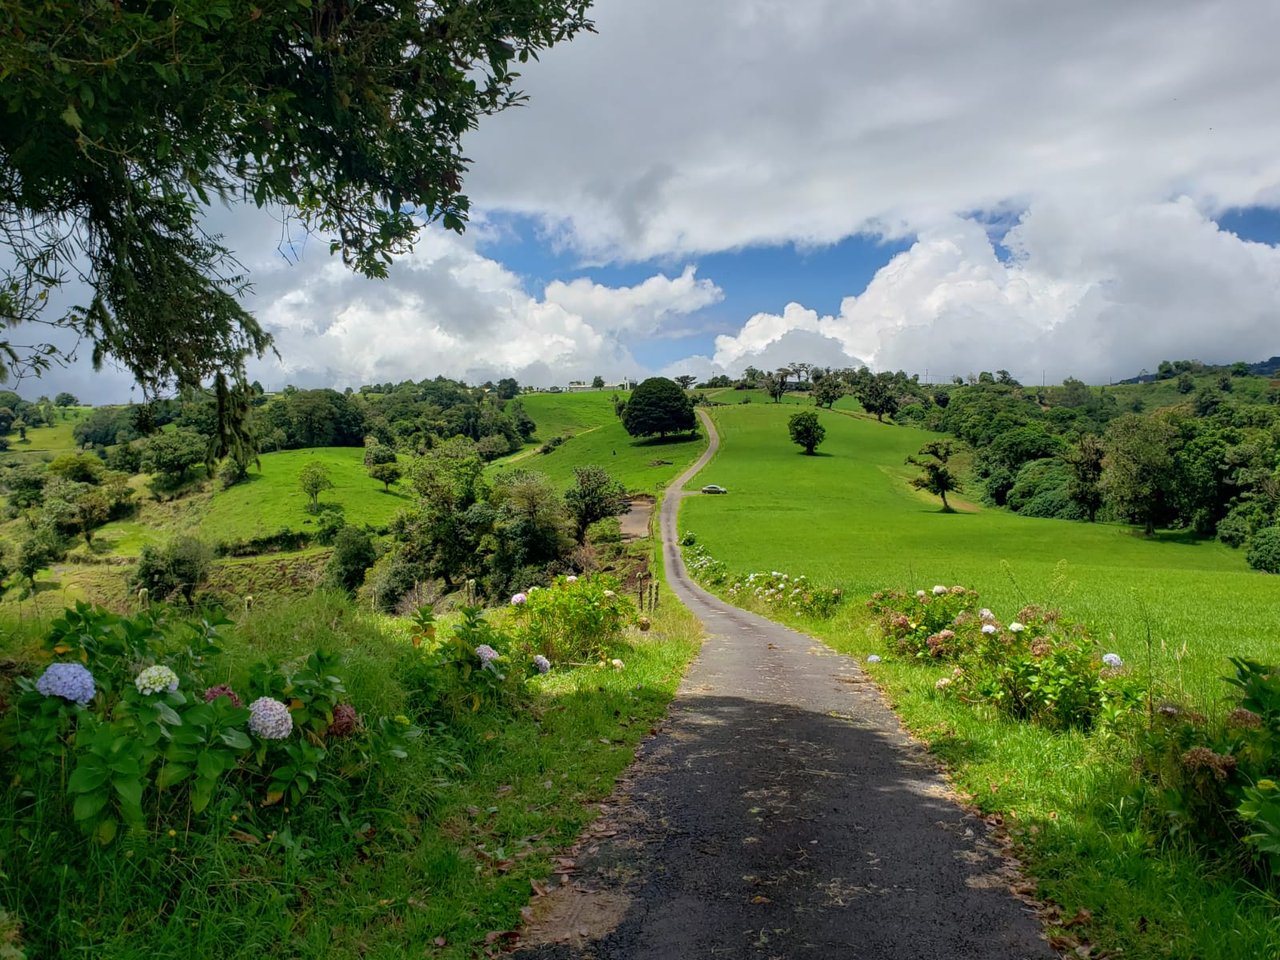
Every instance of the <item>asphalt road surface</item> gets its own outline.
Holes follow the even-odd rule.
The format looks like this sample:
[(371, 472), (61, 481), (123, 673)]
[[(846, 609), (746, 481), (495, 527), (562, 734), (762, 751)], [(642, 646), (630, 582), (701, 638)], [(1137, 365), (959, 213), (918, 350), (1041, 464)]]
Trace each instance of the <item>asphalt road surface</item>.
[(1039, 960), (1058, 956), (1045, 944), (1033, 912), (1009, 891), (1011, 872), (981, 820), (964, 810), (852, 659), (835, 654), (818, 641), (721, 602), (692, 584), (676, 544), (676, 516), (685, 483), (710, 459), (719, 444), (713, 425), (702, 415), (712, 440), (706, 455), (669, 488), (660, 518), (668, 586), (701, 620), (709, 636), (674, 700), (665, 726), (642, 746), (635, 763), (576, 854), (561, 888), (535, 901), (535, 915), (515, 956), (532, 959), (684, 960), (688, 958), (821, 958), (825, 960)]

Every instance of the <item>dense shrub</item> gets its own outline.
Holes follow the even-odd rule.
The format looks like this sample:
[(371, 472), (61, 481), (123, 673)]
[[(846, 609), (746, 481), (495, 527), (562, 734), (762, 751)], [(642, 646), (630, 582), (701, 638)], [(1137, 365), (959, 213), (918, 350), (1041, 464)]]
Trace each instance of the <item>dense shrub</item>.
[(312, 535), (306, 532), (294, 530), (284, 527), (272, 533), (244, 539), (220, 541), (215, 545), (214, 550), (217, 555), (234, 557), (259, 555), (265, 553), (301, 550), (311, 545)]
[(930, 590), (918, 590), (914, 594), (898, 591), (876, 592), (866, 605), (876, 618), (882, 634), (893, 652), (913, 657), (943, 659), (953, 658), (960, 652), (954, 627), (958, 618), (965, 614), (972, 616), (977, 607), (978, 593), (961, 586), (936, 585)]
[(208, 576), (212, 562), (212, 550), (200, 540), (187, 536), (177, 536), (161, 547), (148, 544), (143, 547), (132, 585), (138, 589), (146, 588), (153, 600), (164, 600), (179, 596), (189, 604), (193, 601), (194, 591), (204, 583)]
[(1246, 555), (1246, 560), (1251, 568), (1270, 573), (1280, 573), (1280, 527), (1270, 526), (1257, 531), (1250, 540)]
[[(718, 586), (724, 584), (728, 579), (728, 569), (725, 563), (714, 558), (709, 552), (705, 546), (695, 543), (684, 551), (684, 559), (687, 570), (700, 582), (710, 586)], [(686, 532), (685, 539), (691, 539), (695, 535)]]
[(620, 595), (617, 579), (604, 575), (558, 577), (550, 587), (532, 589), (513, 595), (511, 602), (516, 612), (518, 625), (517, 639), (530, 654), (542, 655), (554, 663), (566, 661), (595, 661), (607, 656), (622, 639), (623, 628), (634, 619), (635, 609), (630, 600)]
[(367, 572), (376, 559), (376, 550), (368, 533), (362, 529), (345, 525), (338, 533), (334, 542), (334, 551), (328, 563), (327, 574), (331, 582), (345, 590), (353, 592), (363, 584)]

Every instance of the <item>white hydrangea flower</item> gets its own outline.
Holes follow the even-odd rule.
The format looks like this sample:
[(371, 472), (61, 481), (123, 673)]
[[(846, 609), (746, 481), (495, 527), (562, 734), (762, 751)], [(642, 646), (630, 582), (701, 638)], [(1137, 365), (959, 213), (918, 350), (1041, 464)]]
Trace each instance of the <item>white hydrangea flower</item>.
[(177, 676), (169, 667), (161, 665), (155, 665), (142, 670), (135, 679), (135, 685), (141, 694), (150, 695), (164, 691), (173, 692), (177, 690), (179, 685), (179, 680)]
[(283, 740), (289, 736), (293, 728), (293, 720), (287, 706), (282, 702), (270, 697), (260, 697), (250, 705), (250, 717), (248, 723), (250, 731), (261, 738), (271, 740)]
[(1118, 654), (1112, 653), (1107, 653), (1102, 657), (1102, 661), (1107, 667), (1114, 668), (1121, 668), (1124, 664), (1122, 659)]

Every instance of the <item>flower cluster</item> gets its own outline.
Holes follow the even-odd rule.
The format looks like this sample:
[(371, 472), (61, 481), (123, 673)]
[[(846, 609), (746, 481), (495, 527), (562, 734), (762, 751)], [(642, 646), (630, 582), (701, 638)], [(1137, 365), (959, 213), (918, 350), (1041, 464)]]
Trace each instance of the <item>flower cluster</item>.
[(282, 740), (287, 738), (293, 730), (293, 719), (287, 706), (280, 701), (270, 697), (259, 697), (250, 706), (250, 717), (248, 723), (251, 732), (266, 740)]
[(87, 704), (95, 696), (95, 683), (92, 673), (80, 663), (51, 663), (36, 682), (37, 691), (47, 697), (56, 696), (81, 705)]
[(704, 546), (695, 544), (684, 551), (684, 558), (687, 569), (696, 579), (705, 584), (713, 586), (717, 586), (724, 583), (728, 577), (727, 566), (721, 561), (715, 559)]
[(539, 674), (545, 674), (549, 672), (551, 668), (551, 663), (545, 656), (538, 654), (533, 657), (533, 663)]
[(894, 651), (920, 658), (955, 658), (972, 644), (972, 625), (986, 621), (974, 616), (978, 594), (962, 586), (947, 587), (940, 584), (928, 591), (922, 589), (910, 594), (899, 591), (876, 592), (866, 605), (877, 618), (882, 633)]
[(171, 668), (161, 665), (155, 665), (142, 670), (135, 679), (135, 685), (140, 694), (149, 695), (166, 691), (175, 692), (179, 685), (179, 679)]
[(240, 698), (230, 686), (225, 684), (218, 684), (205, 690), (203, 697), (206, 703), (211, 703), (220, 697), (225, 697), (230, 700), (233, 706), (237, 708), (242, 708), (243, 704)]
[(511, 598), (510, 603), (515, 606), (521, 606), (527, 603), (528, 597), (526, 593), (522, 592), (516, 592)]
[(804, 574), (794, 577), (779, 571), (753, 573), (731, 584), (728, 591), (730, 598), (747, 598), (771, 606), (785, 606), (804, 614), (820, 617), (828, 617), (843, 599), (843, 592), (838, 588), (815, 587)]
[(482, 668), (491, 668), (491, 664), (498, 659), (500, 655), (492, 646), (482, 643), (475, 648), (474, 652), (481, 662)]
[(333, 718), (326, 731), (329, 736), (338, 737), (346, 737), (355, 733), (362, 727), (362, 721), (354, 706), (344, 703), (333, 706)]

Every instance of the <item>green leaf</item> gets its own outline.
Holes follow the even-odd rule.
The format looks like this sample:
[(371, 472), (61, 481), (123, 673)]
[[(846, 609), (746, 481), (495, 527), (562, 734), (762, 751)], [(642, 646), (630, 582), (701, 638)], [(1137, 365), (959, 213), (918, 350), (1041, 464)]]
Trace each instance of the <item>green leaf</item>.
[(222, 774), (224, 767), (221, 757), (212, 751), (202, 752), (197, 761), (197, 771), (200, 779), (215, 780)]
[(113, 786), (120, 797), (123, 805), (140, 810), (142, 801), (143, 786), (140, 780), (131, 778), (118, 778), (112, 781)]
[(170, 726), (181, 726), (182, 720), (178, 713), (172, 709), (169, 705), (162, 702), (157, 702), (156, 706), (159, 717), (162, 722)]
[(73, 793), (88, 793), (98, 789), (110, 779), (110, 771), (103, 766), (95, 764), (91, 766), (82, 762), (73, 772), (68, 781), (68, 790)]
[(211, 780), (197, 779), (192, 783), (191, 794), (192, 810), (196, 813), (201, 813), (206, 809), (212, 798), (215, 785)]
[(109, 794), (105, 791), (86, 793), (76, 798), (73, 807), (73, 815), (77, 823), (92, 819), (106, 806), (109, 800)]
[(115, 837), (118, 829), (118, 822), (113, 818), (108, 818), (101, 821), (95, 831), (94, 836), (98, 843), (104, 846), (110, 844)]
[(170, 763), (162, 767), (156, 778), (156, 786), (160, 789), (164, 789), (178, 783), (192, 775), (192, 768), (186, 765), (178, 763)]
[(237, 729), (227, 729), (220, 732), (220, 737), (225, 744), (230, 747), (237, 750), (245, 750), (251, 748), (251, 742), (247, 734)]

